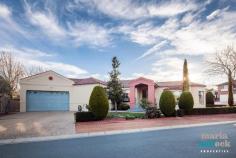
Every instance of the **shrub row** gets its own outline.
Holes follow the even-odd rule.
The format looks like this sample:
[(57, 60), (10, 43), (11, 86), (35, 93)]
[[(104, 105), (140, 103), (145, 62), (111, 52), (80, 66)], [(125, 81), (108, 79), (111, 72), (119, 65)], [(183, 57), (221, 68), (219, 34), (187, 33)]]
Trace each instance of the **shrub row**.
[(236, 113), (236, 107), (226, 107), (216, 108), (212, 107), (214, 108), (195, 108), (191, 111), (192, 112), (188, 114), (193, 115), (201, 115), (216, 114), (223, 114), (232, 113)]
[(174, 116), (178, 115), (183, 116), (185, 112), (186, 113), (190, 113), (193, 108), (194, 102), (192, 94), (189, 92), (182, 92), (181, 96), (180, 96), (178, 104), (181, 111), (180, 111), (176, 113), (175, 107), (176, 105), (175, 98), (172, 92), (167, 90), (165, 90), (161, 95), (159, 104), (161, 112), (166, 116)]

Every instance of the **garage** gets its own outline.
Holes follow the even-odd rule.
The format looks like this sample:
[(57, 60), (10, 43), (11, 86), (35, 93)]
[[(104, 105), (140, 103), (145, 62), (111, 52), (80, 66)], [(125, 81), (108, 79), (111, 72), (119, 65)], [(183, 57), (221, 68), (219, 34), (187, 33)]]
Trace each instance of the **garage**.
[(106, 87), (106, 82), (93, 78), (92, 77), (79, 79), (77, 78), (68, 78), (64, 76), (53, 71), (49, 70), (49, 71), (44, 72), (30, 76), (20, 79), (20, 112), (47, 111), (78, 111), (78, 105), (85, 105), (89, 103), (89, 99), (94, 87), (97, 86), (101, 86)]
[(69, 92), (67, 91), (41, 91), (31, 90), (27, 90), (26, 95), (26, 110), (29, 111), (68, 111), (69, 109)]

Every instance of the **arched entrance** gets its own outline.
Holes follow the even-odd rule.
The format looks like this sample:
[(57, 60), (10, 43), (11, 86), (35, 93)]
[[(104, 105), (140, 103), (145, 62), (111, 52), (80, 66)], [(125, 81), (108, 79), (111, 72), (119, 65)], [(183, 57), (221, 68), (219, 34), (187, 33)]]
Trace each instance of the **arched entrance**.
[(136, 85), (135, 87), (136, 89), (135, 96), (136, 100), (135, 98), (135, 104), (139, 104), (140, 103), (142, 99), (148, 99), (148, 85), (144, 84), (141, 83), (141, 84)]
[(133, 110), (139, 104), (142, 99), (146, 99), (154, 106), (156, 104), (155, 99), (155, 85), (156, 85), (154, 81), (146, 78), (140, 77), (140, 78), (130, 81), (129, 85), (130, 93), (129, 91), (130, 102), (131, 110)]

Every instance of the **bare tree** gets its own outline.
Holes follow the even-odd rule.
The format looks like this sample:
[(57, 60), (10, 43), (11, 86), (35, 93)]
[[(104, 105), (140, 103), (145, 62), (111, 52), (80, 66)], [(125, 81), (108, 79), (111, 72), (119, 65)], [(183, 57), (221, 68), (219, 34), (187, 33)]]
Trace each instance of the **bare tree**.
[(46, 71), (47, 70), (40, 66), (31, 66), (33, 67), (25, 68), (25, 76), (30, 76), (41, 73)]
[(216, 75), (222, 74), (227, 75), (228, 79), (228, 104), (231, 106), (233, 106), (234, 102), (233, 95), (233, 79), (235, 78), (236, 72), (236, 52), (232, 46), (229, 46), (219, 52), (216, 52), (214, 57), (213, 60), (207, 61), (207, 62), (209, 66), (207, 71), (209, 74)]
[(23, 65), (18, 61), (16, 60), (15, 59), (10, 52), (6, 52), (2, 51), (1, 53), (0, 51), (0, 76), (8, 83), (10, 88), (10, 92), (9, 94), (12, 99), (14, 93), (15, 93), (18, 88), (18, 84), (21, 77), (23, 77), (24, 73)]

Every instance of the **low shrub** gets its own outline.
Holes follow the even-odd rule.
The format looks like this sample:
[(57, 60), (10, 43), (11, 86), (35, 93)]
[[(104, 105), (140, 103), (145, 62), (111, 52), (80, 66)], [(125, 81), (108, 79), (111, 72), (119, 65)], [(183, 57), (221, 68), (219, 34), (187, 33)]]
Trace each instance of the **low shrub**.
[(160, 118), (161, 117), (160, 110), (159, 110), (155, 107), (150, 107), (146, 108), (145, 118), (153, 119), (154, 118)]
[(121, 104), (118, 106), (118, 110), (126, 110), (130, 109), (130, 106), (127, 104), (123, 104), (125, 103)]
[(129, 115), (129, 114), (125, 116), (126, 120), (132, 120), (136, 118), (134, 115)]
[(211, 93), (210, 91), (206, 93), (206, 103), (207, 107), (209, 105), (213, 106), (211, 105), (214, 105), (214, 102), (215, 98), (212, 92)]
[(179, 109), (183, 109), (185, 112), (186, 113), (192, 112), (191, 111), (193, 108), (194, 102), (193, 97), (191, 93), (191, 92), (184, 91), (186, 92), (182, 92), (182, 94), (180, 96), (178, 104), (179, 105)]
[(142, 99), (140, 103), (141, 108), (145, 110), (146, 108), (150, 107), (151, 103), (146, 99)]
[(172, 92), (167, 90), (166, 90), (162, 92), (159, 103), (160, 109), (162, 113), (166, 116), (173, 116), (173, 115), (175, 112), (175, 107), (176, 105), (175, 98)]
[(109, 108), (109, 104), (108, 99), (105, 92), (104, 88), (100, 86), (95, 86), (93, 90), (90, 97), (89, 102), (89, 107), (90, 111), (94, 114), (97, 119), (104, 119), (107, 115)]
[(176, 111), (176, 115), (179, 117), (183, 117), (184, 115), (184, 110), (183, 109), (179, 109)]
[(107, 118), (126, 118), (127, 115), (131, 116), (129, 115), (131, 115), (135, 117), (136, 118), (141, 118), (139, 119), (144, 118), (145, 118), (145, 113), (141, 112), (109, 112), (107, 116)]
[(236, 107), (222, 107), (216, 108), (213, 107), (209, 108), (195, 108), (188, 114), (193, 115), (202, 115), (217, 114), (223, 114), (232, 113), (236, 113)]
[(91, 112), (76, 112), (75, 114), (74, 112), (75, 122), (80, 122), (93, 121), (97, 120), (93, 113)]

